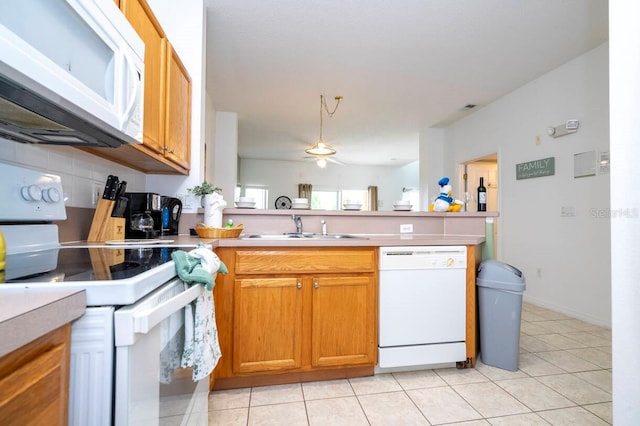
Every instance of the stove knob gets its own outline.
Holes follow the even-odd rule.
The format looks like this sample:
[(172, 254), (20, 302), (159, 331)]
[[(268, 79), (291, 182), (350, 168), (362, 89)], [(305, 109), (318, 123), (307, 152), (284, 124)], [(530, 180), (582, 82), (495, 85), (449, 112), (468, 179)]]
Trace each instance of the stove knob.
[(23, 198), (27, 201), (40, 201), (42, 198), (42, 191), (39, 186), (35, 185), (29, 185), (21, 188), (21, 194)]
[(61, 197), (60, 198), (60, 193), (57, 188), (51, 187), (53, 188), (44, 189), (42, 192), (42, 196), (45, 202), (48, 203), (57, 203), (60, 201)]

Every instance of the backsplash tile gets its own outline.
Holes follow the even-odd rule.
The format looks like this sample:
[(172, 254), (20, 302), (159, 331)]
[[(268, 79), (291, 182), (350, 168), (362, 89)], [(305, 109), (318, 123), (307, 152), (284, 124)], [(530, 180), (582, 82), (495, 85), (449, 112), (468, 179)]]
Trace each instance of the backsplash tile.
[(75, 148), (67, 146), (29, 145), (0, 138), (0, 161), (28, 167), (52, 173), (61, 176), (66, 207), (96, 208), (92, 204), (92, 195), (94, 184), (102, 188), (109, 174), (117, 175), (120, 179), (128, 182), (128, 192), (145, 191), (146, 174), (142, 173), (90, 154)]

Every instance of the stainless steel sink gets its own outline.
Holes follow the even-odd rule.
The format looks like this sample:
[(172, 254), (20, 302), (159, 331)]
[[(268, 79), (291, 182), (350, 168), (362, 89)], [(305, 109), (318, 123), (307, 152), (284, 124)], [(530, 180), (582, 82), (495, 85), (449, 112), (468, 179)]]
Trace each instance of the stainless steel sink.
[(369, 238), (347, 234), (326, 234), (300, 233), (285, 233), (281, 234), (246, 234), (241, 236), (240, 239), (250, 239), (273, 240), (284, 240), (307, 239), (323, 239), (327, 240), (342, 239), (367, 239)]

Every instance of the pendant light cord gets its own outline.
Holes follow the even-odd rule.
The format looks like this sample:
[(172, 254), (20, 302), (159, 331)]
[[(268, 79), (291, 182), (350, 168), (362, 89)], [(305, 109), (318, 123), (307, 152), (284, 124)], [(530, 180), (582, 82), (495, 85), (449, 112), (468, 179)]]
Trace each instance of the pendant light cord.
[(327, 114), (331, 118), (335, 113), (340, 103), (343, 98), (342, 96), (336, 96), (335, 98), (336, 102), (335, 106), (332, 111), (329, 111), (325, 98), (321, 93), (320, 98), (320, 141), (322, 141), (323, 135), (323, 107)]

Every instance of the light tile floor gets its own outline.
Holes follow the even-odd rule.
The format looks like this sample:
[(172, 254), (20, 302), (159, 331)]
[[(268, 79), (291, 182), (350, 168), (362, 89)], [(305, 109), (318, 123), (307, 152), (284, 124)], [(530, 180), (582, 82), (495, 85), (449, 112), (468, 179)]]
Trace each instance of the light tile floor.
[(480, 360), (474, 369), (450, 368), (375, 375), (371, 377), (241, 389), (212, 392), (209, 397), (208, 425), (431, 425), (444, 424), (467, 425), (612, 425), (611, 368), (611, 331), (547, 309), (524, 303), (522, 314), (519, 371), (513, 372), (485, 365)]

